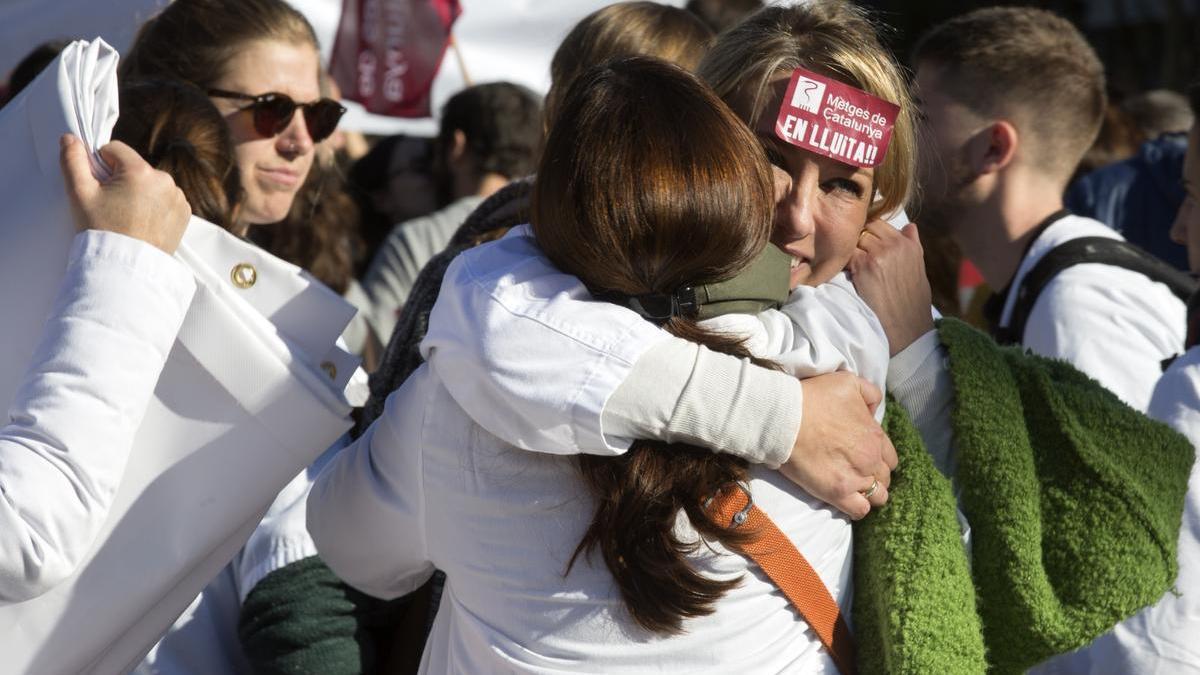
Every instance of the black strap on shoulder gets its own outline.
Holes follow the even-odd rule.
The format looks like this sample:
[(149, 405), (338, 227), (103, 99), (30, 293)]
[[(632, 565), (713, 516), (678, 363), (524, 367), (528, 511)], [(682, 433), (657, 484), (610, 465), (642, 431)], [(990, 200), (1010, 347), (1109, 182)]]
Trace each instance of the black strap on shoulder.
[(1102, 237), (1084, 237), (1065, 242), (1046, 253), (1022, 280), (1008, 325), (996, 329), (995, 339), (1002, 344), (1017, 344), (1022, 341), (1027, 319), (1042, 290), (1058, 273), (1076, 264), (1093, 263), (1108, 265), (1141, 273), (1153, 281), (1165, 284), (1175, 296), (1186, 302), (1200, 285), (1196, 279), (1133, 244), (1121, 240)]

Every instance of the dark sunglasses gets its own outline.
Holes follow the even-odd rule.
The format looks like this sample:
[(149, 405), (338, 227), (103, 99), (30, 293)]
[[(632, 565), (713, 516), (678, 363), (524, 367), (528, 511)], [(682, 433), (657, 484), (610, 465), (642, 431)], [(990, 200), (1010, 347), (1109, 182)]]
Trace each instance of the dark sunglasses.
[(239, 110), (252, 110), (254, 128), (257, 133), (266, 138), (271, 138), (284, 131), (290, 123), (297, 108), (302, 109), (308, 132), (315, 144), (329, 137), (336, 129), (338, 122), (347, 109), (339, 103), (329, 98), (322, 98), (314, 102), (299, 104), (285, 94), (271, 92), (255, 96), (217, 89), (208, 89), (208, 95), (214, 97), (250, 101), (248, 105)]

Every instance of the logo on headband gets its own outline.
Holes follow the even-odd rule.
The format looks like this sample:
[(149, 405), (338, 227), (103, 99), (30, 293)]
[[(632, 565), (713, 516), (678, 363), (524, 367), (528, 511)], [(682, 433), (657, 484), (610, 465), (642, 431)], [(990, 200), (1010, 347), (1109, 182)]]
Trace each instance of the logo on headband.
[(803, 69), (795, 69), (781, 104), (775, 128), (776, 136), (790, 144), (854, 166), (872, 168), (881, 164), (889, 146), (893, 127), (899, 112), (898, 106), (849, 85)]

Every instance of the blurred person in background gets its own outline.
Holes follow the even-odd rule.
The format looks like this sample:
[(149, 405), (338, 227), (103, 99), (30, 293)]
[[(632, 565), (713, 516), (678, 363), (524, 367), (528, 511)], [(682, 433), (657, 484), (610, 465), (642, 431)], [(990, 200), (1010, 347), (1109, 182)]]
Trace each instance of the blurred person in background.
[(374, 143), (368, 152), (351, 166), (347, 175), (352, 194), (358, 203), (362, 219), (360, 234), (363, 244), (363, 257), (357, 267), (357, 274), (361, 279), (384, 241), (396, 225), (431, 213), (446, 205), (438, 203), (439, 196), (433, 173), (433, 138), (400, 134), (383, 138)]
[(1135, 121), (1119, 104), (1120, 100), (1113, 98), (1113, 94), (1109, 93), (1101, 126), (1096, 138), (1076, 167), (1071, 183), (1078, 177), (1114, 163), (1125, 160), (1134, 155), (1145, 138)]
[[(1020, 344), (1038, 354), (1063, 359), (1101, 382), (1133, 407), (1144, 411), (1164, 361), (1182, 351), (1184, 306), (1174, 289), (1141, 271), (1079, 259), (1047, 278), (1031, 272), (1058, 247), (1083, 238), (1111, 239), (1120, 252), (1141, 261), (1154, 258), (1123, 245), (1120, 235), (1102, 223), (1065, 212), (1062, 197), (1069, 176), (1099, 131), (1105, 108), (1104, 71), (1092, 48), (1069, 22), (1047, 11), (1028, 8), (989, 8), (962, 15), (933, 28), (916, 46), (914, 60), (918, 93), (926, 121), (929, 152), (923, 156), (922, 199), (918, 219), (927, 228), (948, 232), (996, 292), (984, 311), (997, 342)], [(1045, 283), (1042, 288), (1026, 287), (1029, 279)]]
[(1170, 237), (1171, 225), (1184, 200), (1185, 190), (1178, 177), (1183, 171), (1187, 132), (1191, 127), (1193, 116), (1185, 97), (1173, 91), (1156, 90), (1125, 98), (1121, 106), (1140, 129), (1145, 139), (1134, 156), (1079, 177), (1069, 186), (1064, 199), (1067, 207), (1075, 214), (1093, 218), (1111, 227), (1132, 243), (1146, 250), (1179, 270), (1187, 271), (1187, 250)]
[(1187, 97), (1175, 91), (1163, 89), (1156, 89), (1129, 96), (1121, 102), (1121, 107), (1139, 129), (1144, 139), (1154, 139), (1163, 134), (1184, 134), (1188, 133), (1195, 118)]
[[(1156, 604), (1121, 622), (1086, 648), (1056, 658), (1034, 671), (1038, 675), (1053, 673), (1087, 675), (1105, 673), (1164, 673), (1197, 675), (1200, 671), (1200, 647), (1195, 640), (1200, 634), (1200, 460), (1192, 464), (1182, 525), (1179, 534), (1177, 557), (1178, 573), (1173, 589)], [(1200, 447), (1200, 297), (1194, 295), (1189, 305), (1189, 326), (1186, 352), (1172, 363), (1155, 387), (1147, 413), (1184, 434), (1196, 449)], [(1187, 249), (1189, 269), (1193, 274), (1200, 273), (1200, 210), (1197, 206), (1197, 189), (1200, 185), (1200, 128), (1193, 126), (1189, 133), (1185, 161), (1179, 178), (1189, 191), (1172, 225), (1171, 237)], [(1200, 116), (1200, 88), (1199, 84), (1190, 89), (1191, 108)]]
[(541, 105), (535, 93), (517, 85), (500, 82), (472, 86), (452, 96), (442, 108), (439, 134), (433, 145), (433, 175), (441, 203), (448, 204), (437, 211), (396, 225), (382, 244), (363, 279), (363, 287), (371, 305), (371, 322), (379, 335), (390, 337), (398, 315), (420, 271), (431, 258), (444, 249), (460, 225), (480, 203), (513, 180), (533, 173), (541, 142)]
[(176, 80), (143, 80), (122, 83), (119, 90), (120, 114), (112, 132), (113, 139), (124, 142), (139, 153), (151, 166), (170, 175), (186, 196), (193, 214), (227, 230), (234, 230), (243, 193), (240, 177), (233, 153), (233, 144), (228, 128), (220, 114), (202, 90), (188, 83)]

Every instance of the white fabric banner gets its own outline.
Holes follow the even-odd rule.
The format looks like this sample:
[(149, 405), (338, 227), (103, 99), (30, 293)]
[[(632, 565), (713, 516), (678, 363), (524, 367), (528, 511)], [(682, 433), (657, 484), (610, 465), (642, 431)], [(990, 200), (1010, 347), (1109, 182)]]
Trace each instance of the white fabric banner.
[[(201, 589), (232, 558), (281, 488), (349, 428), (351, 403), (361, 404), (356, 359), (334, 344), (355, 310), (306, 274), (202, 220), (193, 218), (177, 255), (195, 274), (197, 290), (139, 431), (109, 517), (92, 551), (73, 577), (46, 594), (29, 601), (0, 607), (0, 670), (6, 673), (127, 673)], [(70, 130), (94, 149), (107, 142), (116, 119), (116, 52), (100, 40), (73, 43), (21, 96), (0, 112), (0, 204), (0, 316), (4, 317), (4, 349), (0, 356), (0, 407), (7, 408), (32, 354), (61, 278), (74, 231), (58, 165), (58, 136)], [(257, 270), (257, 282), (245, 290), (233, 285), (231, 269), (248, 264)]]

